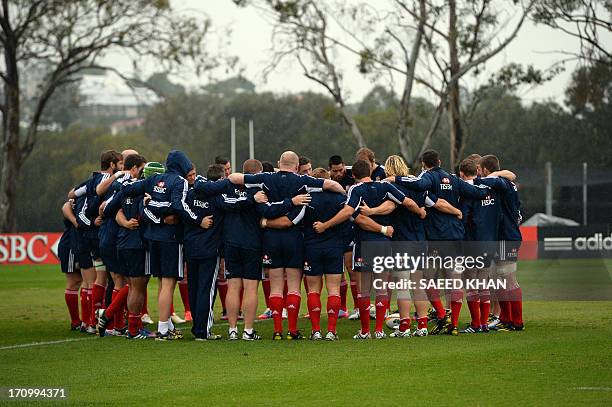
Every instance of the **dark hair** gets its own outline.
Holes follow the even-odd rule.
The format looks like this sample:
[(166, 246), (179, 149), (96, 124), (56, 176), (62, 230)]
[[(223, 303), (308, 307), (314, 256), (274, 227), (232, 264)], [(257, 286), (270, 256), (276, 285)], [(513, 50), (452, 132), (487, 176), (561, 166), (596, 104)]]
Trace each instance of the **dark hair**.
[(480, 159), (479, 164), (481, 168), (486, 169), (490, 172), (494, 172), (499, 170), (500, 169), (500, 165), (499, 160), (495, 155), (485, 155)]
[(264, 161), (260, 164), (262, 164), (262, 172), (274, 172), (274, 168), (273, 164), (268, 161)]
[(225, 173), (224, 166), (219, 164), (213, 164), (208, 167), (206, 176), (208, 180), (212, 181), (216, 181), (220, 179), (224, 176)]
[(262, 164), (259, 160), (253, 159), (248, 159), (250, 160), (246, 160), (243, 164), (243, 173), (248, 174), (254, 174), (258, 173), (262, 171)]
[(100, 159), (100, 166), (101, 170), (108, 170), (111, 166), (112, 163), (116, 164), (123, 160), (123, 156), (118, 152), (114, 150), (107, 150), (102, 153)]
[(127, 156), (124, 160), (124, 170), (129, 170), (133, 168), (134, 167), (138, 167), (146, 163), (147, 162), (146, 158), (141, 155), (137, 154), (132, 154)]
[(338, 165), (343, 164), (343, 160), (341, 156), (339, 155), (334, 155), (330, 157), (328, 163), (328, 167), (330, 168), (334, 165)]
[(472, 159), (466, 158), (460, 163), (459, 170), (461, 172), (466, 176), (476, 176), (477, 174), (477, 166), (476, 162)]
[(423, 153), (421, 160), (426, 167), (429, 168), (437, 167), (439, 165), (440, 157), (439, 159), (439, 154), (437, 151), (433, 150), (428, 150)]
[(299, 166), (302, 166), (311, 163), (311, 161), (308, 157), (304, 156), (300, 156), (299, 159)]
[(371, 174), (371, 169), (370, 162), (369, 162), (365, 160), (358, 160), (353, 164), (352, 168), (352, 172), (354, 176), (357, 180), (365, 178), (370, 176)]
[(215, 159), (215, 164), (226, 165), (229, 161), (230, 160), (225, 157), (221, 156), (216, 156)]

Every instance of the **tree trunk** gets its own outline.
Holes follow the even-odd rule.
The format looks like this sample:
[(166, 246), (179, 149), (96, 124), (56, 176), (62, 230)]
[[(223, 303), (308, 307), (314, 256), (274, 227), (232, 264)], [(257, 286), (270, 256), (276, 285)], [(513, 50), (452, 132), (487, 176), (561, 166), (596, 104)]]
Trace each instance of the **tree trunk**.
[[(460, 146), (462, 145), (463, 138), (460, 114), (460, 91), (458, 78), (449, 83), (448, 115), (450, 134), (450, 169), (453, 170), (458, 163)], [(458, 32), (457, 27), (456, 2), (453, 0), (449, 0), (449, 31), (448, 36), (450, 68), (450, 78), (456, 77), (460, 70), (460, 65), (458, 56), (457, 39)]]
[(5, 45), (5, 55), (6, 77), (4, 81), (4, 91), (5, 95), (3, 129), (2, 128), (3, 141), (0, 151), (2, 156), (0, 172), (0, 232), (16, 232), (15, 205), (18, 173), (23, 161), (20, 143), (20, 108), (19, 77), (17, 67), (16, 49), (12, 40), (8, 39)]
[(350, 127), (351, 131), (357, 142), (359, 147), (366, 147), (366, 143), (356, 122), (352, 115), (348, 112), (344, 106), (341, 106), (340, 110), (343, 118), (347, 125)]

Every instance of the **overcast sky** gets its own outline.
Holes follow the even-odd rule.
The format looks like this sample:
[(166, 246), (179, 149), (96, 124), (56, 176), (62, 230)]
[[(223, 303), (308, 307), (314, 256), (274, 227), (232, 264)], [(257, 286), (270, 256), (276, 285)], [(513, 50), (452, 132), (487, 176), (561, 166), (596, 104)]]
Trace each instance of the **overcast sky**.
[[(235, 6), (231, 0), (183, 0), (172, 3), (185, 13), (194, 14), (206, 13), (211, 19), (217, 32), (222, 32), (225, 27), (232, 27), (231, 44), (227, 54), (237, 55), (244, 70), (244, 76), (255, 83), (258, 91), (295, 92), (310, 90), (318, 92), (325, 92), (321, 86), (304, 77), (299, 65), (290, 59), (269, 76), (267, 81), (263, 80), (262, 71), (269, 61), (270, 49), (271, 27), (253, 7), (240, 8)], [(561, 32), (527, 22), (515, 40), (510, 45), (487, 64), (487, 70), (490, 72), (510, 62), (516, 62), (524, 64), (531, 63), (543, 70), (563, 57), (550, 51), (577, 50), (578, 43)], [(345, 76), (344, 83), (349, 95), (349, 102), (358, 102), (375, 84), (358, 73), (355, 67), (357, 63), (356, 57), (348, 53), (339, 53), (339, 66), (343, 71)], [(526, 102), (554, 99), (562, 104), (564, 91), (575, 64), (568, 64), (565, 71), (550, 82), (532, 89), (521, 88), (519, 93)], [(191, 86), (207, 82), (205, 78), (183, 78), (182, 81)], [(224, 72), (215, 72), (215, 79), (222, 79), (228, 75)], [(400, 93), (402, 84), (398, 82), (396, 92)], [(386, 0), (373, 0), (371, 4), (382, 3)], [(425, 92), (417, 88), (416, 93)]]

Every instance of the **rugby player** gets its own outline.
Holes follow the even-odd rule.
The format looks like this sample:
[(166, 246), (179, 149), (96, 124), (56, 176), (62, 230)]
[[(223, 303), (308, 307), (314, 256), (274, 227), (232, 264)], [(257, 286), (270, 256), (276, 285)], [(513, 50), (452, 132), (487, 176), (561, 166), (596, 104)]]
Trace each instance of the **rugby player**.
[(91, 288), (91, 294), (88, 299), (90, 309), (87, 318), (89, 325), (86, 332), (96, 334), (95, 312), (102, 307), (105, 294), (108, 277), (100, 255), (98, 231), (102, 220), (99, 216), (99, 208), (101, 201), (96, 192), (97, 185), (104, 180), (112, 176), (119, 177), (124, 173), (115, 174), (123, 168), (123, 156), (118, 152), (111, 149), (102, 153), (100, 159), (100, 171), (92, 173), (90, 178), (68, 192), (68, 199), (83, 198), (77, 200), (75, 211), (79, 225), (77, 231), (79, 251), (77, 255), (79, 263), (86, 286)]
[(364, 147), (359, 149), (356, 153), (355, 157), (356, 161), (363, 160), (368, 161), (372, 169), (371, 179), (374, 181), (381, 181), (386, 178), (384, 166), (376, 162), (375, 154), (371, 149)]
[[(345, 222), (344, 227), (344, 266), (349, 275), (350, 281), (350, 287), (353, 300), (353, 310), (349, 316), (347, 313), (347, 282), (343, 271), (342, 278), (340, 289), (341, 297), (341, 305), (340, 318), (347, 317), (350, 319), (359, 319), (358, 296), (358, 277), (356, 273), (352, 271), (352, 250), (354, 234), (352, 222)], [(346, 190), (355, 183), (355, 180), (347, 169), (341, 156), (337, 155), (332, 155), (328, 161), (328, 166), (330, 178), (338, 182)]]
[[(68, 200), (62, 207), (62, 212), (64, 220), (64, 229), (58, 245), (58, 255), (61, 265), (61, 270), (66, 276), (65, 300), (71, 320), (71, 330), (80, 330), (82, 322), (79, 316), (79, 290), (83, 281), (80, 269), (75, 257), (77, 250), (77, 234), (78, 223), (73, 211), (74, 204), (74, 200)], [(81, 294), (81, 301), (82, 303), (83, 294)]]
[(493, 155), (486, 155), (480, 159), (479, 164), (482, 171), (483, 178), (476, 178), (473, 182), (485, 184), (496, 191), (499, 196), (501, 213), (498, 238), (499, 244), (494, 266), (493, 276), (506, 281), (506, 288), (497, 290), (496, 295), (499, 301), (501, 310), (500, 317), (501, 322), (494, 329), (506, 331), (508, 330), (521, 331), (524, 327), (522, 316), (522, 290), (516, 277), (518, 254), (521, 244), (522, 238), (519, 227), (522, 218), (517, 186), (506, 177), (498, 176), (500, 168), (499, 159)]
[[(273, 314), (274, 324), (274, 331), (273, 339), (277, 340), (282, 339), (282, 315), (284, 278), (286, 273), (288, 290), (286, 301), (288, 313), (288, 330), (287, 339), (291, 340), (304, 338), (297, 328), (297, 323), (301, 299), (300, 289), (301, 277), (301, 269), (303, 265), (303, 237), (300, 229), (295, 227), (283, 230), (265, 229), (263, 239), (263, 264), (268, 270), (271, 286), (271, 290), (269, 302)], [(308, 176), (301, 176), (297, 174), (299, 163), (299, 157), (293, 151), (286, 151), (281, 156), (278, 163), (280, 171), (275, 173), (245, 174), (235, 173), (230, 175), (229, 180), (234, 184), (243, 184), (247, 187), (259, 187), (263, 189), (271, 202), (282, 202), (286, 197), (290, 199), (301, 193), (316, 191), (323, 189), (344, 193), (343, 189), (337, 182), (327, 179), (319, 179)]]
[[(370, 178), (372, 167), (369, 161), (359, 160), (352, 167), (352, 171), (357, 183), (350, 188), (345, 205), (334, 217), (324, 222), (314, 222), (313, 227), (317, 233), (323, 233), (330, 228), (356, 216), (355, 213), (364, 202), (370, 207), (379, 207), (387, 198), (398, 204), (402, 204), (420, 216), (425, 218), (425, 211), (416, 204), (412, 199), (408, 198), (390, 183), (386, 182), (375, 182)], [(357, 233), (357, 238), (353, 253), (353, 270), (361, 272), (359, 292), (359, 305), (361, 328), (353, 339), (370, 339), (369, 309), (370, 305), (370, 291), (372, 284), (372, 272), (371, 265), (363, 262), (361, 250), (364, 242), (389, 242), (394, 228), (389, 229), (390, 219), (388, 215), (375, 215), (374, 219), (381, 227), (373, 231), (366, 228), (362, 224), (358, 224)], [(382, 339), (386, 337), (382, 327), (389, 302), (386, 289), (377, 291), (376, 302), (376, 320), (375, 339)]]

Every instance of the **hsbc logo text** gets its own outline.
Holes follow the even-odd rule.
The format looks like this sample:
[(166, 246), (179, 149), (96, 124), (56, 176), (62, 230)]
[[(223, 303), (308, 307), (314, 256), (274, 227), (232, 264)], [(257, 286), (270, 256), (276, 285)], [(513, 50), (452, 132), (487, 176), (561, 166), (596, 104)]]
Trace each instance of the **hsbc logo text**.
[(59, 260), (57, 257), (57, 246), (61, 234), (57, 233), (24, 233), (20, 234), (6, 234), (0, 235), (0, 264), (58, 264)]

